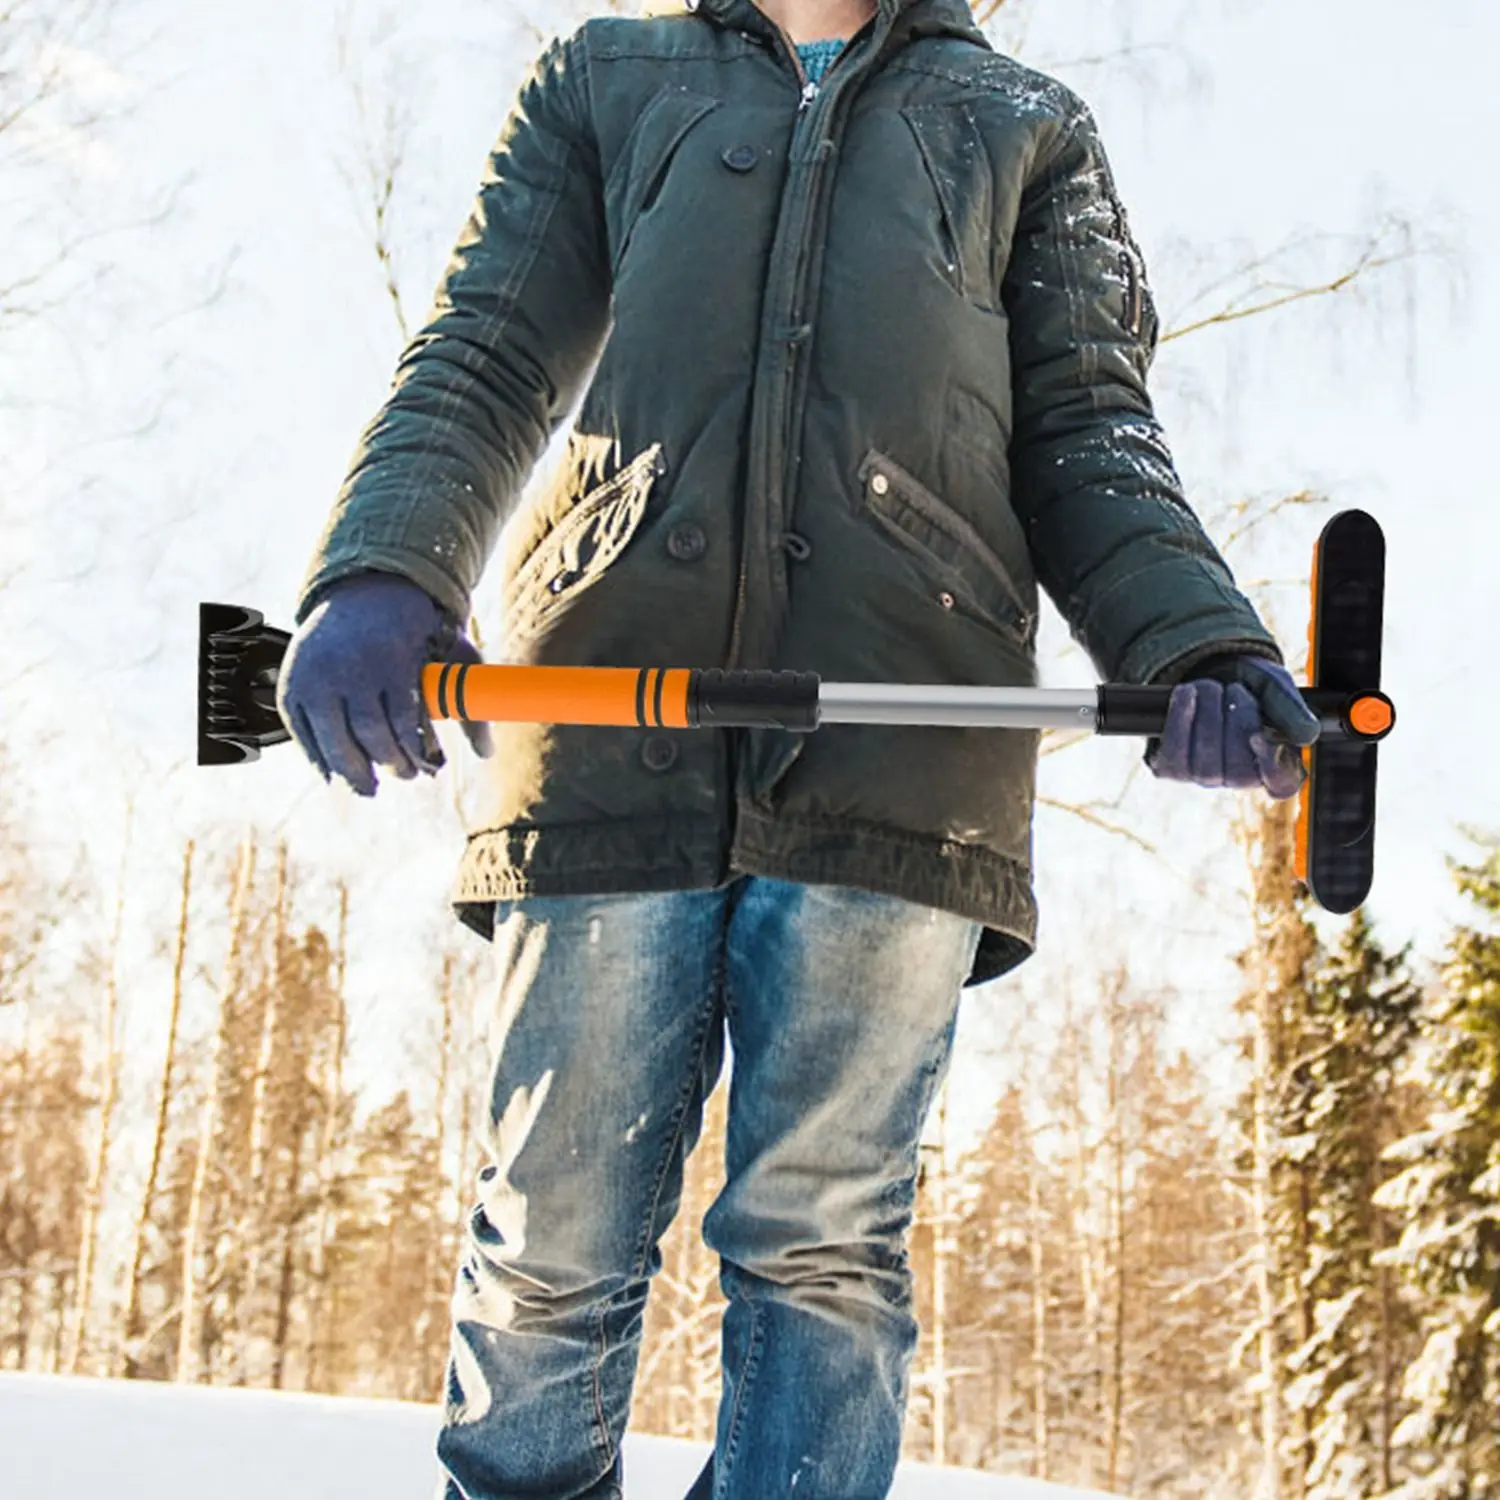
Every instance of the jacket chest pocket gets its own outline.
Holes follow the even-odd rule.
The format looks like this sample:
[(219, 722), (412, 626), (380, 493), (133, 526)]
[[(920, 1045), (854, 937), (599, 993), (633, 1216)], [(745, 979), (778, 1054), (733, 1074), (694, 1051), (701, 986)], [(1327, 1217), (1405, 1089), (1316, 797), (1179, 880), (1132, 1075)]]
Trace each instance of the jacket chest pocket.
[(538, 635), (583, 592), (597, 582), (626, 549), (642, 523), (655, 481), (667, 468), (660, 443), (644, 451), (612, 477), (586, 493), (547, 534), (508, 580), (504, 596), (505, 635), (508, 642), (518, 643)]
[(1023, 647), (1031, 644), (1036, 620), (1026, 607), (1008, 568), (970, 523), (892, 460), (873, 450), (866, 455), (859, 470), (864, 508), (886, 533), (917, 559), (936, 606), (970, 613)]
[(718, 107), (719, 100), (679, 87), (667, 87), (657, 94), (636, 119), (615, 160), (604, 186), (604, 205), (612, 268), (617, 277), (638, 223), (659, 198), (673, 160), (686, 137), (703, 118)]
[(944, 270), (958, 292), (969, 302), (989, 311), (1001, 311), (999, 289), (1003, 276), (1004, 249), (998, 245), (995, 227), (995, 185), (992, 165), (984, 139), (969, 109), (959, 104), (907, 106), (900, 112), (913, 133), (925, 174), (935, 198), (937, 231)]

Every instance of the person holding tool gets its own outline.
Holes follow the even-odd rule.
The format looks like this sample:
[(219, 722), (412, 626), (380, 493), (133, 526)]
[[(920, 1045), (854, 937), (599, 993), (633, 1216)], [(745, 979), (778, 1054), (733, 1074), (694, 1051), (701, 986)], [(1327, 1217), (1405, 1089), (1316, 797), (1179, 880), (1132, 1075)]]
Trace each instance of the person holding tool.
[[(680, 14), (597, 18), (546, 48), (516, 99), (427, 318), (360, 445), (304, 580), (275, 705), (320, 773), (373, 796), (379, 767), (409, 780), (444, 763), (417, 685), (426, 662), (480, 660), (463, 623), (491, 555), (502, 542), (506, 660), (524, 664), (795, 669), (845, 681), (1033, 686), (1039, 589), (1047, 592), (1105, 681), (1174, 687), (1164, 731), (1146, 750), (1156, 776), (1292, 797), (1318, 729), (1269, 633), (1188, 504), (1146, 387), (1159, 317), (1091, 112), (1073, 92), (993, 50), (962, 0), (690, 0)], [(510, 723), (463, 727), (487, 765), (487, 806), (463, 857), (454, 906), (498, 956), (487, 1152), (456, 1284), (440, 1453), (450, 1500), (617, 1498), (645, 1298), (727, 1043), (733, 1055), (724, 1187), (703, 1223), (727, 1295), (717, 1444), (691, 1495), (866, 1500), (888, 1493), (899, 1451), (916, 1331), (906, 1253), (923, 1123), (948, 1063), (961, 991), (1015, 969), (1037, 941), (1031, 858), (1037, 732), (886, 724), (696, 730)], [(566, 454), (553, 483), (520, 506), (533, 466), (576, 406)]]

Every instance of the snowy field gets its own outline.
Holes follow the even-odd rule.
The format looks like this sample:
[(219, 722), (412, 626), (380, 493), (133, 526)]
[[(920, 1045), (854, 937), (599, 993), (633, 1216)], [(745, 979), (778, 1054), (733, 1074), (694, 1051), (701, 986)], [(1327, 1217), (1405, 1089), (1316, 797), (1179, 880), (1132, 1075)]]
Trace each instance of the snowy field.
[[(437, 1409), (413, 1404), (268, 1392), (23, 1375), (0, 1373), (0, 1496), (5, 1500), (54, 1500), (60, 1496), (94, 1496), (117, 1500), (179, 1500), (206, 1495), (225, 1500), (431, 1500), (439, 1486), (432, 1450)], [(1002, 1479), (959, 1470), (905, 1465), (892, 1492), (893, 1500), (942, 1495), (943, 1500), (1078, 1500), (1084, 1493), (1025, 1479)], [(707, 1450), (696, 1443), (632, 1436), (626, 1446), (628, 1500), (680, 1500), (700, 1468)]]

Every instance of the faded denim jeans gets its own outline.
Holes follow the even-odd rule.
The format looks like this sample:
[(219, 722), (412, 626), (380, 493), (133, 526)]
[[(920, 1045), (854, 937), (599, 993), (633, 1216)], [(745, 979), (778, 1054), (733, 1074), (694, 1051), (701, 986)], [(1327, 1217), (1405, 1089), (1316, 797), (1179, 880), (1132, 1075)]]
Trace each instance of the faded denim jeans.
[(888, 1493), (898, 1456), (916, 1333), (906, 1252), (922, 1127), (949, 1060), (961, 989), (981, 932), (974, 922), (882, 895), (745, 877), (720, 890), (604, 897), (533, 898), (498, 904), (495, 941), (502, 972), (490, 1036), (492, 1066), (488, 1150), (455, 1291), (444, 1422), (438, 1445), (449, 1500), (620, 1500), (621, 1459), (650, 1276), (660, 1265), (658, 1243), (679, 1207), (683, 1167), (728, 1046), (732, 1055), (724, 1188), (703, 1221), (728, 1302), (722, 1330), (723, 1394), (713, 1455), (688, 1500), (879, 1500)]

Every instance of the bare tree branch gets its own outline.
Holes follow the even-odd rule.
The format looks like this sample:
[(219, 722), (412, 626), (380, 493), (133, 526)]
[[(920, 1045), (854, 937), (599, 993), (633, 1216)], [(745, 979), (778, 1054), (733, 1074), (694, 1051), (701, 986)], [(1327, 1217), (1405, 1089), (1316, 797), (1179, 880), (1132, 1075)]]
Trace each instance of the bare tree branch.
[(1100, 52), (1047, 60), (1042, 66), (1048, 72), (1069, 72), (1111, 66), (1150, 57), (1167, 56), (1172, 54), (1178, 49), (1163, 43), (1127, 44)]
[(355, 41), (348, 7), (340, 13), (336, 35), (336, 60), (348, 90), (356, 124), (355, 161), (337, 163), (341, 174), (355, 192), (402, 342), (410, 341), (410, 328), (400, 287), (400, 270), (395, 245), (396, 202), (414, 126), (414, 108), (409, 97), (392, 87), (389, 79), (373, 87), (365, 75), (372, 56), (377, 56), (389, 42), (396, 27), (392, 11), (382, 8), (364, 45)]
[(1390, 216), (1361, 242), (1351, 261), (1333, 275), (1304, 279), (1279, 271), (1288, 261), (1347, 241), (1351, 237), (1327, 232), (1299, 234), (1275, 249), (1253, 257), (1203, 287), (1188, 300), (1183, 312), (1222, 294), (1224, 299), (1216, 311), (1162, 331), (1160, 343), (1164, 345), (1212, 327), (1218, 327), (1266, 314), (1297, 303), (1338, 294), (1377, 271), (1412, 262), (1438, 248), (1419, 239), (1410, 222), (1401, 216)]
[(1262, 497), (1246, 497), (1232, 503), (1220, 513), (1226, 530), (1216, 523), (1215, 530), (1219, 534), (1219, 549), (1226, 552), (1242, 541), (1263, 524), (1293, 507), (1313, 507), (1330, 503), (1328, 496), (1314, 490), (1302, 490), (1268, 502)]
[(1075, 803), (1039, 795), (1037, 799), (1038, 805), (1047, 806), (1074, 816), (1104, 831), (1124, 837), (1144, 851), (1153, 855), (1161, 855), (1157, 846), (1124, 824), (1105, 817), (1094, 809), (1101, 804), (1093, 802)]
[(30, 213), (10, 219), (0, 251), (4, 272), (0, 292), (0, 318), (24, 318), (35, 310), (34, 295), (68, 271), (84, 245), (115, 230), (82, 231), (61, 187), (72, 176), (76, 161), (100, 139), (104, 125), (128, 112), (128, 103), (102, 97), (91, 64), (112, 31), (117, 0), (17, 0), (0, 6), (0, 169), (9, 181), (11, 202), (30, 204)]
[(552, 0), (543, 0), (539, 9), (521, 5), (520, 0), (510, 0), (504, 8), (511, 21), (521, 28), (534, 45), (541, 46), (553, 35), (564, 34), (591, 17), (605, 12), (627, 16), (639, 14), (639, 0), (599, 0), (595, 3), (579, 3), (573, 0), (565, 7)]
[(1044, 758), (1085, 742), (1090, 742), (1096, 737), (1093, 730), (1072, 731), (1054, 730), (1043, 730), (1040, 756)]
[(976, 23), (987, 31), (999, 21), (1004, 30), (1005, 50), (1016, 56), (1023, 48), (1035, 11), (1035, 0), (978, 0), (973, 9)]

